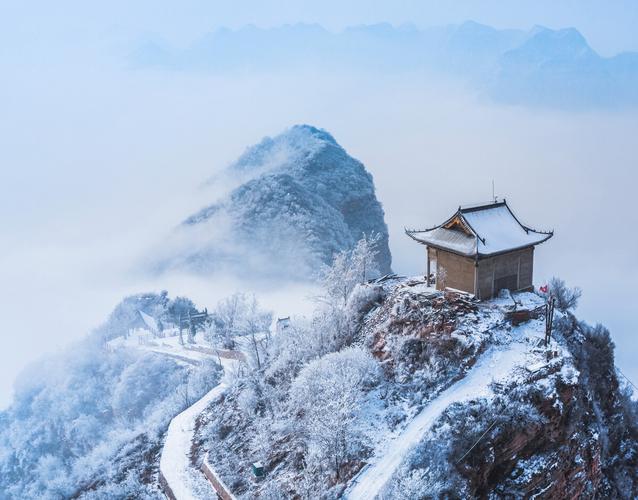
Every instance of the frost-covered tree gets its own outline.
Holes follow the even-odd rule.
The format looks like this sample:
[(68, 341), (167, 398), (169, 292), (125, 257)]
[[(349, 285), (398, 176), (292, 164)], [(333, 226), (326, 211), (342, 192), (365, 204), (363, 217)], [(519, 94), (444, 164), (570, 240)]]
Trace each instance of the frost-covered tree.
[(243, 295), (238, 292), (228, 297), (219, 301), (211, 317), (211, 324), (207, 336), (208, 340), (221, 342), (224, 348), (231, 349), (235, 347), (234, 337), (240, 334), (238, 325), (241, 312), (241, 303), (243, 300)]
[(272, 313), (261, 309), (255, 296), (242, 293), (235, 293), (219, 302), (211, 316), (210, 325), (206, 334), (207, 339), (212, 342), (220, 342), (224, 348), (235, 349), (235, 338), (239, 336), (247, 336), (251, 344), (251, 351), (257, 368), (261, 368), (264, 343), (268, 338), (270, 325), (272, 321)]
[(323, 293), (318, 299), (320, 305), (315, 312), (312, 328), (321, 342), (320, 354), (324, 354), (338, 350), (347, 345), (352, 341), (355, 330), (353, 321), (360, 312), (359, 307), (362, 303), (367, 301), (367, 290), (359, 289), (356, 300), (348, 300), (353, 296), (353, 292), (372, 276), (378, 276), (379, 272), (376, 263), (376, 246), (379, 240), (379, 235), (374, 234), (362, 237), (352, 250), (341, 252), (335, 255), (331, 266), (324, 268), (321, 277)]
[(257, 369), (262, 369), (262, 360), (265, 343), (269, 340), (269, 331), (272, 320), (272, 312), (262, 310), (259, 305), (256, 297), (253, 295), (246, 299), (242, 326), (243, 334), (249, 337), (252, 347), (251, 352)]
[(59, 498), (160, 498), (157, 489), (151, 484), (154, 464), (152, 458), (161, 446), (162, 434), (171, 418), (184, 408), (183, 392), (186, 385), (190, 399), (198, 399), (219, 381), (220, 369), (216, 363), (205, 364), (197, 368), (187, 367), (161, 355), (127, 350), (105, 351), (96, 337), (90, 337), (62, 354), (39, 363), (23, 373), (16, 386), (14, 402), (8, 409), (0, 412), (0, 499)]
[(371, 233), (370, 235), (366, 235), (358, 241), (351, 253), (351, 262), (356, 274), (359, 274), (360, 283), (365, 283), (368, 279), (379, 276), (380, 271), (377, 258), (379, 254), (378, 248), (381, 240), (381, 235), (378, 233)]
[(343, 251), (335, 255), (331, 266), (325, 268), (322, 277), (322, 281), (323, 287), (326, 292), (329, 299), (336, 300), (345, 305), (349, 294), (356, 284), (358, 278), (356, 272), (351, 264), (350, 256), (350, 252)]
[(168, 303), (165, 315), (168, 320), (174, 324), (178, 324), (180, 320), (185, 321), (188, 317), (189, 314), (193, 315), (199, 312), (192, 300), (186, 297), (177, 296)]
[(285, 389), (297, 375), (304, 365), (321, 354), (325, 344), (321, 329), (314, 328), (311, 322), (298, 320), (293, 322), (291, 326), (274, 335), (267, 347), (268, 365), (265, 370), (265, 377)]
[(356, 425), (356, 414), (368, 390), (375, 386), (380, 380), (380, 370), (378, 364), (367, 351), (357, 348), (348, 348), (342, 351), (330, 354), (311, 362), (303, 368), (291, 386), (290, 395), (290, 410), (296, 421), (298, 434), (307, 449), (306, 462), (311, 466), (322, 466), (329, 465), (329, 470), (338, 480), (343, 465), (346, 461), (355, 457), (361, 450), (364, 443)]
[(364, 283), (371, 277), (378, 276), (379, 272), (376, 258), (378, 254), (377, 246), (380, 239), (380, 234), (365, 235), (360, 239), (352, 250), (344, 250), (335, 255), (331, 266), (325, 267), (322, 274), (322, 283), (328, 298), (338, 301), (345, 305), (351, 292), (357, 284)]

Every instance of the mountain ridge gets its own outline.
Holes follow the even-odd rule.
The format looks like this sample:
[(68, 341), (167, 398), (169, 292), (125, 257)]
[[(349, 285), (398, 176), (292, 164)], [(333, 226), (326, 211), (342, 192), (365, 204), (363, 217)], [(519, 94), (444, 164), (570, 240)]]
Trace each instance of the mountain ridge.
[(141, 67), (161, 67), (177, 71), (197, 71), (222, 73), (239, 69), (253, 71), (294, 68), (349, 69), (388, 73), (420, 70), (452, 75), (470, 83), (473, 90), (499, 103), (584, 109), (593, 108), (615, 108), (638, 105), (638, 52), (624, 52), (608, 58), (599, 55), (576, 28), (552, 29), (536, 25), (529, 30), (499, 29), (472, 21), (423, 29), (412, 25), (394, 26), (388, 23), (351, 26), (337, 32), (330, 31), (317, 24), (294, 24), (264, 29), (253, 25), (232, 30), (226, 28), (215, 30), (185, 49), (167, 49), (165, 44), (146, 40), (132, 53), (133, 63)]

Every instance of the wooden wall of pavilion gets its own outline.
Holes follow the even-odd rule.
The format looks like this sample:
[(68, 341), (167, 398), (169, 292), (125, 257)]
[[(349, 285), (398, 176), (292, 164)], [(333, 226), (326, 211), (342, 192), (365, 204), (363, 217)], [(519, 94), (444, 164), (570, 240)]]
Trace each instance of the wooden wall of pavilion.
[(437, 264), (437, 271), (441, 268), (445, 269), (445, 281), (436, 278), (436, 289), (441, 290), (447, 287), (474, 293), (475, 269), (475, 263), (473, 259), (465, 257), (449, 252), (432, 248), (430, 251), (431, 260), (436, 260)]
[(529, 289), (533, 287), (533, 261), (534, 247), (527, 248), (491, 257), (480, 259), (477, 266), (475, 260), (442, 250), (428, 247), (429, 260), (437, 262), (437, 270), (441, 267), (445, 269), (445, 281), (436, 279), (436, 288), (440, 290), (446, 287), (462, 290), (475, 294), (479, 299), (487, 299), (497, 295), (500, 290), (505, 288), (514, 291)]
[(492, 297), (497, 294), (502, 289), (508, 289), (513, 291), (529, 289), (533, 286), (533, 259), (534, 247), (528, 247), (528, 248), (499, 255), (479, 260), (479, 265), (477, 271), (477, 290), (476, 294), (480, 299), (484, 299)]

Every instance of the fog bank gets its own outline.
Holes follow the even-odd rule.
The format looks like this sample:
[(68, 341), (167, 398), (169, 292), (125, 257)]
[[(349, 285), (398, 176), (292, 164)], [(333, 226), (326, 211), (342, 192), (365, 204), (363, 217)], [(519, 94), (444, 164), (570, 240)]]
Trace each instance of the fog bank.
[[(386, 77), (364, 73), (334, 75), (317, 71), (221, 77), (128, 69), (111, 62), (68, 73), (68, 67), (50, 67), (45, 80), (34, 77), (29, 68), (15, 66), (12, 76), (0, 83), (2, 94), (12, 96), (5, 110), (12, 119), (1, 122), (2, 178), (0, 185), (0, 300), (5, 344), (0, 352), (0, 407), (7, 404), (14, 375), (30, 360), (67, 344), (101, 322), (125, 293), (167, 288), (172, 295), (185, 294), (208, 308), (220, 297), (254, 284), (239, 283), (231, 277), (170, 275), (152, 279), (138, 272), (146, 255), (171, 236), (170, 231), (186, 216), (210, 202), (211, 193), (201, 184), (239, 155), (245, 147), (299, 122), (326, 128), (351, 155), (362, 161), (373, 175), (389, 226), (394, 269), (401, 274), (423, 273), (423, 249), (403, 235), (403, 226), (427, 226), (440, 222), (462, 204), (490, 199), (493, 178), (498, 196), (505, 197), (522, 220), (535, 227), (555, 229), (556, 237), (538, 248), (535, 275), (537, 284), (556, 274), (585, 290), (578, 314), (611, 327), (620, 367), (635, 380), (638, 372), (629, 362), (638, 352), (632, 333), (634, 302), (632, 286), (638, 274), (635, 258), (638, 237), (624, 229), (635, 218), (631, 205), (636, 145), (633, 139), (638, 117), (627, 113), (574, 113), (530, 110), (487, 104), (457, 85), (420, 73)], [(307, 310), (311, 290), (274, 283), (256, 288), (266, 305), (281, 311)]]

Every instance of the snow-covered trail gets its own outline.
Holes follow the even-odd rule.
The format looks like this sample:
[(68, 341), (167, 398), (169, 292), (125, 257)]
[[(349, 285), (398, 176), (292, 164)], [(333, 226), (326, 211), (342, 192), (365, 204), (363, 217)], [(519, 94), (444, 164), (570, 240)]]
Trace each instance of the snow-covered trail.
[(465, 377), (447, 389), (425, 407), (407, 426), (400, 435), (387, 445), (386, 450), (381, 456), (373, 457), (372, 462), (363, 469), (353, 480), (343, 496), (350, 500), (372, 500), (381, 492), (409, 452), (423, 437), (440, 415), (453, 403), (489, 395), (490, 391), (489, 386), (491, 382), (504, 378), (517, 366), (524, 364), (528, 346), (521, 342), (513, 342), (507, 346), (498, 348), (494, 347), (483, 354)]
[(236, 360), (221, 358), (224, 369), (224, 375), (220, 383), (195, 403), (172, 419), (169, 425), (160, 461), (160, 471), (173, 494), (177, 500), (196, 500), (213, 497), (214, 493), (210, 485), (198, 469), (193, 467), (190, 462), (191, 449), (195, 428), (195, 423), (198, 416), (209, 404), (221, 396), (229, 386), (227, 380), (230, 371), (234, 369), (237, 362)]

